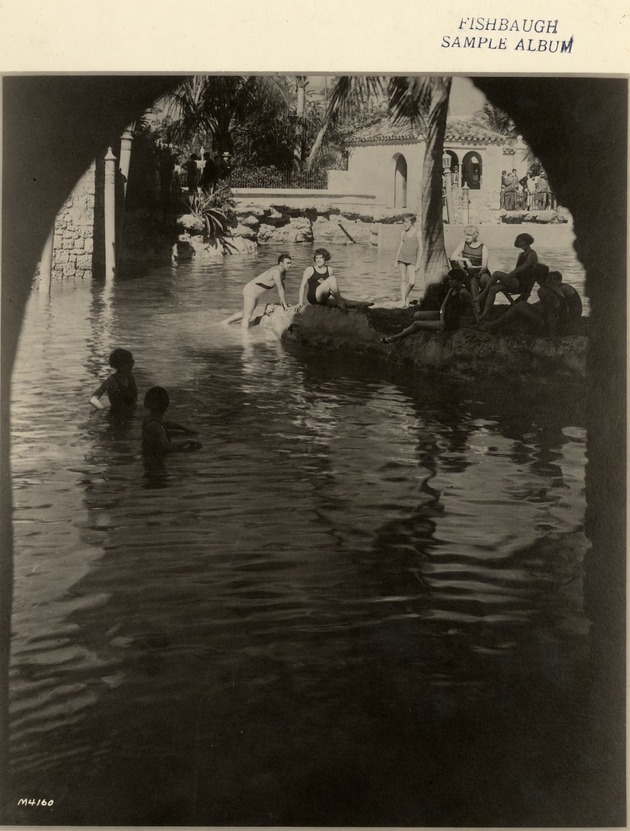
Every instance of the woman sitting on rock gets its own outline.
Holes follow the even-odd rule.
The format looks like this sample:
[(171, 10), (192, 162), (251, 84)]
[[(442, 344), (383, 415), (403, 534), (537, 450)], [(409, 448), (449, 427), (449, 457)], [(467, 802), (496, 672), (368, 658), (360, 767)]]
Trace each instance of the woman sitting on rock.
[(494, 304), (497, 295), (500, 291), (507, 297), (510, 303), (514, 302), (509, 294), (519, 294), (517, 301), (527, 300), (532, 290), (535, 280), (535, 267), (538, 263), (538, 255), (531, 247), (534, 241), (533, 237), (526, 233), (521, 233), (516, 238), (513, 246), (523, 249), (512, 272), (495, 271), (492, 275), (484, 289), (479, 295), (478, 299), (481, 303), (485, 299), (485, 303), (480, 317), (481, 321), (487, 318)]
[(452, 268), (463, 268), (468, 277), (468, 286), (475, 301), (478, 297), (480, 288), (484, 289), (490, 280), (490, 273), (488, 269), (488, 262), (489, 254), (487, 246), (479, 240), (479, 229), (473, 225), (469, 225), (464, 230), (464, 240), (454, 250), (450, 256)]
[(307, 302), (312, 305), (337, 306), (345, 315), (348, 311), (347, 304), (341, 294), (332, 268), (327, 265), (332, 256), (325, 248), (317, 248), (314, 253), (314, 266), (310, 266), (305, 269), (299, 292), (299, 306), (303, 306), (305, 292)]

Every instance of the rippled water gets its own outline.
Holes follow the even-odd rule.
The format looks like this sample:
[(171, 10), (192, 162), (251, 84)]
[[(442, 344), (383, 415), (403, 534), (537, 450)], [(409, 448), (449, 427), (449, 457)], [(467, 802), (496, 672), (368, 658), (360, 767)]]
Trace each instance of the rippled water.
[[(17, 808), (11, 822), (66, 824), (526, 824), (601, 824), (587, 812), (589, 711), (584, 703), (588, 626), (582, 608), (585, 437), (581, 390), (510, 390), (461, 386), (335, 355), (289, 353), (267, 333), (254, 332), (249, 342), (217, 323), (239, 305), (242, 282), (277, 259), (271, 248), (256, 258), (212, 266), (165, 267), (116, 283), (109, 296), (103, 286), (56, 284), (51, 298), (34, 295), (28, 310), (14, 382), (15, 583), (12, 668), (13, 797), (53, 798), (51, 810)], [(203, 449), (170, 457), (162, 470), (145, 469), (140, 451), (142, 409), (125, 422), (91, 410), (87, 400), (106, 373), (107, 354), (116, 345), (133, 350), (138, 388), (160, 383), (171, 392), (170, 418), (197, 428)], [(333, 251), (351, 296), (397, 291), (390, 253), (360, 248)], [(295, 246), (296, 276), (313, 251)], [(289, 279), (288, 297), (294, 301), (299, 277)]]

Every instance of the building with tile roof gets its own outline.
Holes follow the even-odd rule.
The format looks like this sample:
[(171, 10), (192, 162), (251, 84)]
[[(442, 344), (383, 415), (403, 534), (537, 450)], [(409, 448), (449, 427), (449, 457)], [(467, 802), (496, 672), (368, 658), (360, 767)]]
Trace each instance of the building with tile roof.
[[(420, 189), (426, 144), (421, 126), (413, 126), (406, 120), (397, 123), (386, 117), (373, 124), (357, 131), (350, 144), (347, 171), (329, 171), (329, 190), (361, 194), (372, 194), (375, 203), (387, 209), (398, 209), (414, 212), (419, 210)], [(463, 192), (467, 187), (471, 206), (499, 209), (502, 171), (516, 169), (520, 177), (526, 173), (525, 146), (521, 141), (492, 131), (478, 123), (474, 118), (448, 118), (444, 149), (448, 156), (453, 204), (461, 204)]]

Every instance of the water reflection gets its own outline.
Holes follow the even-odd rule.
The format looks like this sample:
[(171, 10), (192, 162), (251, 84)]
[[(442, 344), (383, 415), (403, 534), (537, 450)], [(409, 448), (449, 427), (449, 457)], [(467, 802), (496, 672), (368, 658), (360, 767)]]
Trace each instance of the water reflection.
[[(603, 815), (588, 805), (587, 622), (582, 611), (584, 424), (580, 391), (522, 389), (518, 395), (413, 377), (405, 371), (327, 355), (289, 353), (263, 331), (244, 338), (218, 324), (239, 300), (243, 273), (180, 268), (117, 284), (107, 305), (96, 288), (62, 291), (51, 308), (30, 308), (15, 387), (16, 604), (12, 675), (14, 791), (18, 794), (42, 776), (60, 804), (55, 823), (92, 824), (97, 803), (100, 821), (110, 824), (411, 824), (577, 824)], [(197, 453), (171, 455), (156, 469), (141, 454), (142, 407), (121, 420), (86, 408), (110, 349), (121, 344), (134, 352), (139, 393), (158, 383), (170, 391), (173, 418), (196, 429), (203, 446)]]

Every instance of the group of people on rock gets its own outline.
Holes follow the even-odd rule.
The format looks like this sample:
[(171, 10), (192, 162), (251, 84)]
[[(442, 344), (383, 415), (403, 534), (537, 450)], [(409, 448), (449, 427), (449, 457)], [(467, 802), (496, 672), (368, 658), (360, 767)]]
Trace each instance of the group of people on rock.
[[(421, 301), (412, 301), (411, 305), (418, 305), (412, 325), (382, 340), (387, 343), (398, 340), (419, 331), (453, 331), (463, 326), (478, 325), (486, 331), (524, 327), (531, 331), (553, 335), (568, 333), (582, 313), (581, 299), (574, 288), (562, 283), (562, 275), (539, 262), (537, 252), (531, 247), (535, 240), (527, 233), (518, 234), (513, 244), (520, 250), (514, 269), (489, 271), (489, 249), (479, 238), (479, 230), (475, 225), (464, 228), (464, 239), (450, 254), (450, 269), (443, 279), (428, 286)], [(309, 305), (335, 307), (347, 315), (349, 308), (373, 304), (347, 300), (342, 294), (336, 277), (330, 264), (330, 253), (323, 247), (314, 251), (313, 264), (305, 269), (299, 289), (297, 309)], [(266, 292), (276, 288), (283, 311), (289, 309), (285, 291), (285, 278), (293, 262), (289, 253), (281, 253), (276, 264), (248, 282), (243, 289), (243, 308), (224, 320), (224, 324), (240, 322), (244, 332), (249, 328), (261, 297)], [(416, 270), (419, 266), (419, 242), (414, 217), (409, 215), (405, 218), (395, 262), (400, 271), (402, 305), (406, 308), (409, 295), (414, 286)], [(496, 298), (501, 293), (508, 299), (509, 307), (498, 317), (493, 311)], [(538, 288), (539, 304), (527, 303), (536, 283)]]
[(503, 170), (501, 176), (500, 207), (506, 211), (523, 210), (531, 211), (553, 209), (555, 205), (555, 197), (550, 187), (546, 173), (540, 169), (533, 166), (525, 176), (520, 179), (515, 168), (510, 172)]
[[(491, 273), (488, 267), (489, 253), (486, 245), (479, 240), (479, 229), (475, 226), (467, 226), (464, 231), (464, 239), (451, 254), (449, 272), (441, 281), (428, 286), (412, 324), (399, 332), (384, 338), (383, 342), (390, 343), (421, 331), (453, 331), (462, 327), (478, 325), (485, 331), (524, 329), (528, 332), (553, 336), (572, 333), (582, 314), (582, 299), (574, 288), (562, 282), (562, 274), (539, 262), (537, 254), (532, 247), (534, 240), (528, 233), (520, 233), (513, 244), (521, 250), (514, 268), (509, 272), (497, 270)], [(494, 316), (492, 312), (498, 293), (503, 293), (511, 304), (502, 314)], [(539, 302), (529, 304), (528, 299), (537, 283)]]
[[(328, 264), (331, 258), (330, 253), (324, 248), (317, 248), (313, 256), (314, 264), (305, 269), (299, 291), (298, 307), (302, 308), (305, 304), (337, 307), (345, 314), (356, 305), (372, 305), (368, 303), (358, 303), (348, 300), (342, 296), (333, 268)], [(289, 309), (285, 294), (285, 281), (286, 275), (292, 264), (291, 254), (281, 253), (278, 257), (277, 265), (273, 266), (247, 283), (243, 289), (243, 309), (223, 321), (224, 325), (240, 321), (244, 331), (248, 329), (260, 297), (268, 290), (277, 289), (283, 311)]]
[[(202, 447), (199, 442), (189, 439), (178, 439), (173, 437), (180, 435), (196, 435), (195, 431), (175, 422), (165, 420), (164, 416), (170, 404), (168, 391), (159, 385), (149, 388), (144, 398), (144, 406), (149, 412), (142, 424), (142, 447), (144, 456), (159, 457), (171, 452), (194, 450)], [(131, 352), (123, 348), (115, 348), (109, 356), (109, 366), (115, 370), (95, 391), (88, 402), (96, 409), (105, 409), (101, 399), (106, 393), (110, 404), (111, 412), (124, 417), (135, 407), (138, 395), (136, 383), (132, 371), (135, 362)]]

